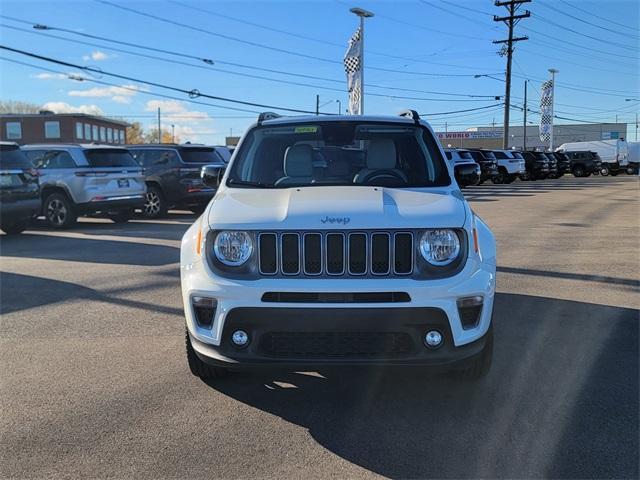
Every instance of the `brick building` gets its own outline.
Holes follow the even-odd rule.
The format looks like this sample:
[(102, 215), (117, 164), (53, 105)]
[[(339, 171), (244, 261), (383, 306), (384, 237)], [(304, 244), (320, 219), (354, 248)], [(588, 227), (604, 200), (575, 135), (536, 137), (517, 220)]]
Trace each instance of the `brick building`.
[(126, 144), (126, 128), (130, 125), (125, 122), (88, 114), (74, 113), (56, 114), (50, 111), (42, 111), (37, 114), (0, 114), (0, 140), (17, 142), (19, 144), (48, 143), (85, 143)]

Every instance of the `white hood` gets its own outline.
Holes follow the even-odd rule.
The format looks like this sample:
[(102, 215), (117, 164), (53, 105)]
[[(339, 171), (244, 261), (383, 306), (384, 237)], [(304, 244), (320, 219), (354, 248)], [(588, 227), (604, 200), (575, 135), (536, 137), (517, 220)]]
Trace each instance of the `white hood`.
[(213, 229), (281, 230), (381, 229), (462, 227), (465, 221), (466, 211), (462, 195), (458, 191), (447, 189), (388, 189), (380, 187), (343, 187), (319, 187), (272, 189), (225, 189), (218, 192), (209, 211), (209, 223)]

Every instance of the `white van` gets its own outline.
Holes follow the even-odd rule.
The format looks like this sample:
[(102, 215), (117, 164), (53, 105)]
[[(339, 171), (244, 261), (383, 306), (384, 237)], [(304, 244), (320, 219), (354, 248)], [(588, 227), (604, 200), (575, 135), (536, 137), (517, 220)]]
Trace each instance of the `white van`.
[(627, 169), (629, 162), (629, 152), (628, 143), (624, 139), (609, 140), (564, 143), (555, 150), (565, 152), (580, 151), (591, 151), (597, 153), (602, 160), (601, 174), (606, 176), (610, 174), (615, 175)]
[(640, 165), (640, 142), (629, 142), (628, 145), (629, 154), (628, 158), (629, 164), (627, 168), (627, 173), (634, 174), (638, 174)]

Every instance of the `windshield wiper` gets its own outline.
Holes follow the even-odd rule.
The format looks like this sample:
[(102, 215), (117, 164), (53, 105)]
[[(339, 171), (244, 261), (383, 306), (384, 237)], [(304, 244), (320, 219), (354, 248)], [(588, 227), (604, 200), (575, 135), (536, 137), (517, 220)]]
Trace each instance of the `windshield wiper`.
[(261, 182), (257, 182), (238, 180), (232, 178), (228, 179), (228, 185), (239, 186), (243, 186), (259, 188), (272, 188), (273, 186), (269, 184), (266, 184)]

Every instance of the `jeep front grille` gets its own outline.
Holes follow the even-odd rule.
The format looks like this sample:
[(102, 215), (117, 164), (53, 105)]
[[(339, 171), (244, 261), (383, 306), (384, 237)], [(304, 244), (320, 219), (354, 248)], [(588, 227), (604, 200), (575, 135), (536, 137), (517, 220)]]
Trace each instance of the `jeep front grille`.
[(331, 232), (263, 232), (258, 235), (258, 254), (259, 270), (262, 275), (351, 277), (358, 276), (397, 276), (412, 275), (414, 268), (414, 237), (412, 232), (389, 232), (385, 231), (363, 232)]

